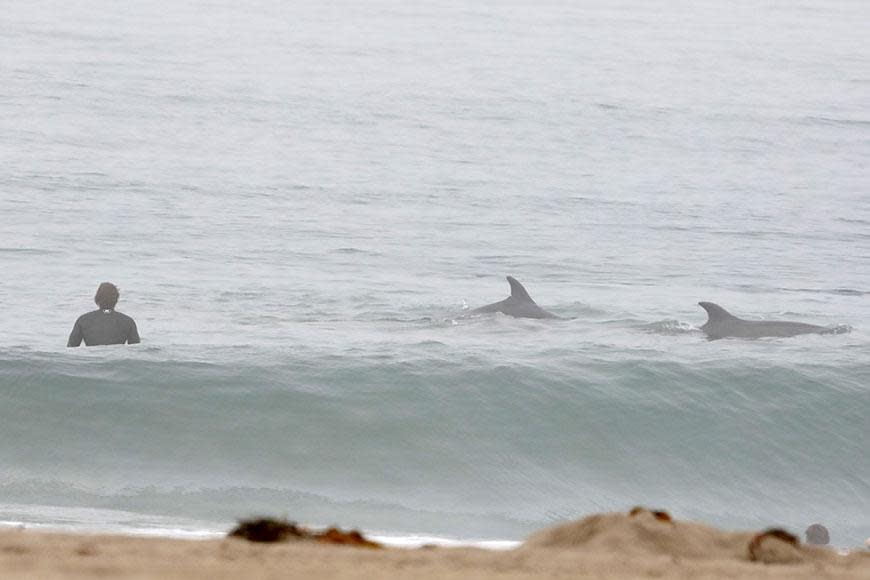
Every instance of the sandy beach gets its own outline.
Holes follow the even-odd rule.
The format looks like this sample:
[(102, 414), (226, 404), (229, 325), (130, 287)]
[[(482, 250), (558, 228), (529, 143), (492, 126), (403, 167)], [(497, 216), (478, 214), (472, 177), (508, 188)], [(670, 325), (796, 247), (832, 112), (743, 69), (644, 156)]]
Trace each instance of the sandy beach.
[(15, 529), (0, 532), (0, 577), (7, 579), (114, 578), (209, 579), (262, 578), (379, 578), (383, 579), (438, 578), (520, 579), (543, 578), (789, 578), (870, 578), (870, 552), (859, 552), (844, 556), (817, 547), (793, 546), (777, 538), (765, 537), (756, 546), (755, 561), (750, 561), (747, 546), (757, 534), (750, 532), (725, 532), (699, 524), (662, 521), (647, 512), (632, 517), (626, 514), (601, 514), (534, 533), (523, 545), (511, 551), (494, 551), (471, 548), (371, 549), (329, 545), (295, 540), (272, 544), (254, 543), (235, 538), (204, 541), (49, 533)]

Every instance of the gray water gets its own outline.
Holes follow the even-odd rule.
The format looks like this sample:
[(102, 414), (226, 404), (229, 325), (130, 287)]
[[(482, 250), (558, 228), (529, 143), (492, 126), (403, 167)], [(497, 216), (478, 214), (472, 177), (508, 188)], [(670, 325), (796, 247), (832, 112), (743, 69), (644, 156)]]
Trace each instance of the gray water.
[[(829, 525), (834, 543), (852, 546), (870, 534), (870, 428), (870, 178), (870, 5), (861, 1), (751, 2), (244, 2), (83, 2), (7, 4), (0, 25), (0, 520), (113, 529), (221, 530), (238, 517), (260, 512), (395, 533), (512, 540), (561, 519), (644, 504), (727, 527)], [(66, 335), (104, 279), (121, 286), (120, 309), (138, 320), (142, 346), (65, 350)], [(706, 318), (697, 301), (711, 300), (744, 317), (800, 320), (852, 330), (838, 335), (708, 343), (697, 329)], [(467, 309), (505, 298), (509, 273), (521, 280), (541, 306), (569, 320), (536, 321), (467, 316)]]

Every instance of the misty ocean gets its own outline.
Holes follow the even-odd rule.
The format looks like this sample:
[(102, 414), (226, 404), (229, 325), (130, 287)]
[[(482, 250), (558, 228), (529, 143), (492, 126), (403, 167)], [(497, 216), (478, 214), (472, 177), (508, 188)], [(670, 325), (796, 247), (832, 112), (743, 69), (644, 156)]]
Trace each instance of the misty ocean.
[[(639, 1), (363, 1), (18, 2), (0, 20), (0, 522), (74, 529), (200, 536), (223, 532), (239, 517), (265, 513), (315, 525), (338, 524), (385, 536), (514, 541), (557, 521), (640, 504), (669, 510), (674, 516), (739, 530), (779, 524), (800, 534), (813, 521), (827, 525), (834, 545), (855, 546), (870, 535), (870, 12), (865, 0), (647, 2)], [(119, 310), (136, 318), (143, 343), (135, 347), (65, 348), (68, 333), (105, 279), (121, 287)], [(715, 301), (739, 316), (838, 325), (849, 332), (778, 339), (708, 341), (698, 329), (706, 320), (700, 301)], [(508, 296), (507, 274), (520, 280), (540, 305), (566, 320), (515, 319), (500, 314), (469, 316), (469, 310)]]

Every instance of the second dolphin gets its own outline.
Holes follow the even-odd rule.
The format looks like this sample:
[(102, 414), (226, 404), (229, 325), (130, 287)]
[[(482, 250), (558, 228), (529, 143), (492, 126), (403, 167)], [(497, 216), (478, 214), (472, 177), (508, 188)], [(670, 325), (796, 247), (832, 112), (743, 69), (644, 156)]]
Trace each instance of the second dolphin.
[(508, 298), (498, 302), (474, 309), (470, 313), (484, 313), (499, 312), (513, 317), (542, 319), (546, 318), (551, 319), (555, 319), (559, 317), (539, 307), (519, 281), (511, 276), (507, 276), (507, 280), (510, 286), (511, 294)]

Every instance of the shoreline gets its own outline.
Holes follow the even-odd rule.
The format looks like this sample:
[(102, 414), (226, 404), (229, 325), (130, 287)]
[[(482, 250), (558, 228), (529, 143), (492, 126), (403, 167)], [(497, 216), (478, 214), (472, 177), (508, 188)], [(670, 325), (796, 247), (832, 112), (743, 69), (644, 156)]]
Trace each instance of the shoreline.
[[(135, 538), (148, 538), (172, 540), (199, 541), (219, 540), (225, 538), (232, 526), (227, 526), (223, 531), (211, 530), (191, 530), (160, 528), (102, 528), (98, 526), (85, 526), (74, 524), (67, 525), (10, 521), (0, 521), (0, 534), (7, 532), (23, 532), (56, 535), (65, 535), (86, 537), (95, 536)], [(429, 545), (447, 548), (475, 548), (501, 551), (515, 548), (522, 544), (522, 540), (492, 539), (483, 539), (479, 538), (463, 539), (445, 536), (422, 534), (393, 535), (381, 532), (365, 532), (366, 536), (390, 548), (415, 549)], [(326, 529), (328, 526), (310, 526), (314, 529)]]
[[(520, 579), (565, 577), (614, 579), (659, 577), (678, 578), (819, 578), (870, 578), (870, 552), (864, 550), (841, 556), (832, 550), (785, 543), (779, 537), (749, 532), (729, 532), (694, 523), (657, 519), (656, 512), (643, 511), (638, 513), (594, 515), (537, 532), (516, 548), (498, 550), (467, 546), (451, 547), (435, 546), (419, 548), (387, 546), (371, 549), (296, 540), (273, 543), (256, 543), (237, 538), (205, 538), (187, 539), (95, 533), (76, 533), (14, 528), (0, 529), (0, 577), (14, 579), (100, 578), (249, 578), (352, 578), (375, 577), (387, 580), (411, 578), (443, 578)], [(747, 555), (747, 544), (754, 544), (751, 557)]]

